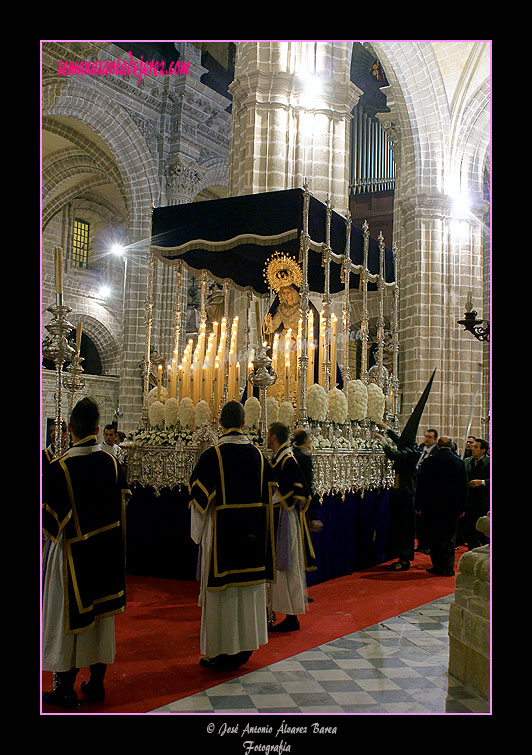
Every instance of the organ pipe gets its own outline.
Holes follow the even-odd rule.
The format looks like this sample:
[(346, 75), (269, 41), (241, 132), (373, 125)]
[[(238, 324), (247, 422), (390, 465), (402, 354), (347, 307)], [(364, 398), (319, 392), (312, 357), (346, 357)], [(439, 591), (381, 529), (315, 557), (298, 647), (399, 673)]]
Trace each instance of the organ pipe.
[(369, 116), (359, 103), (351, 121), (351, 191), (356, 194), (393, 190), (395, 183), (395, 164), (389, 140), (379, 121)]

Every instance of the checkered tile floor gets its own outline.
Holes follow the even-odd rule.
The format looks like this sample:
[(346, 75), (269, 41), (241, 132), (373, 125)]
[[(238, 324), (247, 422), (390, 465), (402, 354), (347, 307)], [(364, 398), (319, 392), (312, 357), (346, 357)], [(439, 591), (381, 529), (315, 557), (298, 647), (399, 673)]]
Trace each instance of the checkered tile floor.
[(260, 670), (252, 672), (157, 709), (151, 713), (246, 713), (261, 714), (320, 713), (324, 714), (347, 713), (490, 713), (490, 704), (469, 691), (447, 671), (449, 642), (448, 633), (449, 606), (454, 596), (450, 595), (375, 625), (299, 654)]

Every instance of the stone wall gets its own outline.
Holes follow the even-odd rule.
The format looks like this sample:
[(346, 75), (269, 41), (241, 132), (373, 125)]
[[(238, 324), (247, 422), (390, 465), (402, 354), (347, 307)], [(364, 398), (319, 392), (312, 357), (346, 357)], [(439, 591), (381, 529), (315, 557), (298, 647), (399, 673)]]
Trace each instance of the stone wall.
[[(449, 673), (471, 688), (479, 695), (488, 700), (490, 695), (490, 544), (463, 553), (458, 565), (459, 573), (456, 578), (455, 589), (455, 599), (450, 608), (449, 623), (450, 649), (449, 662)], [(489, 516), (480, 519), (477, 528), (489, 537)]]
[[(84, 388), (76, 393), (74, 397), (74, 404), (87, 395), (96, 400), (100, 408), (100, 426), (99, 441), (103, 440), (103, 429), (105, 425), (116, 420), (115, 413), (118, 406), (119, 394), (119, 382), (117, 376), (105, 376), (83, 375), (85, 382)], [(43, 444), (46, 439), (47, 420), (55, 418), (56, 406), (55, 397), (56, 375), (54, 370), (43, 369), (42, 376), (42, 402), (41, 415)], [(70, 394), (63, 389), (62, 413), (63, 419), (68, 422)], [(118, 422), (121, 429), (126, 428), (123, 416)]]

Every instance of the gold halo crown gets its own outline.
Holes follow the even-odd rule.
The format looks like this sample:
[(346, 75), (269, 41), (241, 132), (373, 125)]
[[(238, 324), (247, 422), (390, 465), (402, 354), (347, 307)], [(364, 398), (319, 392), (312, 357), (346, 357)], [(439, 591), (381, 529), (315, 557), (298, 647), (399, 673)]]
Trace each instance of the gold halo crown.
[(284, 253), (276, 251), (266, 262), (263, 272), (264, 278), (272, 289), (277, 293), (282, 288), (293, 285), (300, 287), (302, 280), (302, 269), (295, 259)]

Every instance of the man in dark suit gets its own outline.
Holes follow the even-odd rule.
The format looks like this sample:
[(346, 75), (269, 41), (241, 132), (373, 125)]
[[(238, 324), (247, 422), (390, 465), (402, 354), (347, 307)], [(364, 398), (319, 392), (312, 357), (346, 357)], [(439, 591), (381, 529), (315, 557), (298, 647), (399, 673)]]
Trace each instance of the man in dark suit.
[(472, 446), (472, 455), (465, 460), (468, 483), (468, 497), (464, 525), (466, 542), (469, 550), (486, 544), (487, 540), (476, 528), (476, 523), (480, 517), (487, 515), (490, 508), (490, 469), (489, 442), (481, 438), (476, 438)]
[(467, 478), (464, 461), (453, 452), (453, 440), (447, 436), (443, 436), (438, 439), (437, 448), (424, 462), (419, 471), (416, 488), (415, 509), (423, 522), (430, 551), (432, 566), (427, 572), (441, 576), (453, 576), (456, 538), (458, 522), (465, 510), (467, 498)]
[[(425, 432), (424, 441), (419, 447), (421, 455), (417, 463), (417, 475), (419, 473), (421, 466), (431, 453), (435, 452), (437, 448), (438, 433), (436, 429), (430, 428)], [(423, 529), (423, 520), (418, 516), (416, 516), (416, 528), (417, 546), (415, 552), (429, 553), (429, 549)]]
[(476, 439), (475, 436), (469, 435), (467, 438), (463, 454), (463, 458), (464, 460), (472, 456), (472, 446)]

